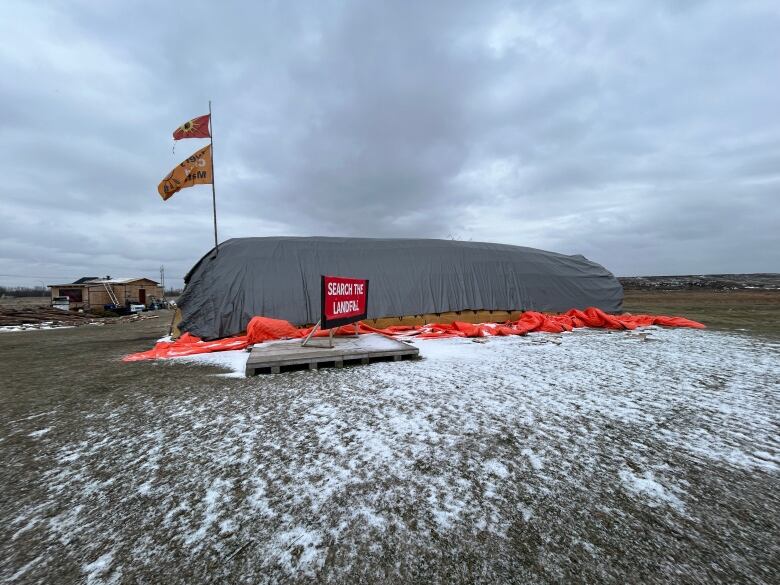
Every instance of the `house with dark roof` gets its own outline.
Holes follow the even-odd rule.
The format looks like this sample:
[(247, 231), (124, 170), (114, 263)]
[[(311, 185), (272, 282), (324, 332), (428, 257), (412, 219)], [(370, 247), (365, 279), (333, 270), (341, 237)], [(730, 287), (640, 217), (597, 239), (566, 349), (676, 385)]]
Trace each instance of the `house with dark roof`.
[(158, 282), (145, 277), (124, 278), (98, 277), (83, 277), (71, 283), (48, 285), (51, 290), (52, 301), (56, 297), (68, 297), (70, 309), (99, 309), (109, 305), (123, 307), (132, 304), (148, 305), (154, 300), (163, 300), (164, 292)]

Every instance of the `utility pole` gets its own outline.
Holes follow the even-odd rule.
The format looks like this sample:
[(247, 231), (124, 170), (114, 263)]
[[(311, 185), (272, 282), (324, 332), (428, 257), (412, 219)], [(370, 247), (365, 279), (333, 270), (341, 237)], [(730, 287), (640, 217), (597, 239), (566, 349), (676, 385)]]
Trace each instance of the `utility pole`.
[(163, 293), (163, 299), (164, 301), (165, 294), (165, 290), (164, 269), (164, 265), (160, 265), (160, 282)]

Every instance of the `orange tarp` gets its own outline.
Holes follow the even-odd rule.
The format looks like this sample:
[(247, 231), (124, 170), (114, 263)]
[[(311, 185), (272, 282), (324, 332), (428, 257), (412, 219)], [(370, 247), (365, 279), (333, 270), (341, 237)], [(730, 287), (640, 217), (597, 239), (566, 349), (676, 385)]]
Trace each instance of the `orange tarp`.
[[(413, 336), (421, 338), (476, 337), (524, 335), (530, 332), (558, 333), (576, 328), (604, 328), (618, 330), (656, 325), (668, 327), (686, 327), (703, 329), (706, 325), (681, 317), (625, 314), (621, 315), (610, 315), (592, 307), (583, 311), (574, 309), (564, 314), (554, 315), (531, 311), (524, 312), (518, 320), (504, 323), (488, 323), (474, 324), (457, 321), (449, 324), (430, 324), (419, 326), (393, 326), (383, 329), (373, 328), (361, 322), (357, 325), (361, 334), (378, 333), (390, 336)], [(303, 338), (311, 332), (312, 328), (297, 328), (287, 321), (263, 317), (253, 317), (249, 322), (246, 335), (205, 342), (187, 332), (172, 342), (160, 341), (150, 350), (125, 356), (123, 362), (167, 358), (219, 351), (242, 349), (266, 341)], [(354, 324), (334, 329), (334, 335), (353, 335), (355, 331)], [(314, 337), (327, 336), (330, 332), (318, 329)]]

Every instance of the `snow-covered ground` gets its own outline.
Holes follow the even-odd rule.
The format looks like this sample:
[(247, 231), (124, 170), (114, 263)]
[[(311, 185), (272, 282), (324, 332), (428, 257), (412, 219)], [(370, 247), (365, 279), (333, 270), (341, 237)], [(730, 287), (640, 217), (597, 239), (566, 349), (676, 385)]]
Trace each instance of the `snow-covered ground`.
[(34, 331), (42, 330), (63, 329), (71, 328), (74, 326), (57, 324), (53, 322), (40, 322), (40, 323), (16, 325), (4, 326), (0, 326), (0, 333), (5, 332)]
[[(524, 337), (417, 341), (423, 360), (242, 379), (245, 351), (186, 358), (187, 362), (226, 366), (237, 379), (202, 375), (211, 382), (184, 395), (159, 392), (108, 398), (84, 413), (86, 424), (77, 436), (58, 426), (58, 408), (9, 424), (9, 432), (22, 432), (35, 451), (36, 486), (4, 521), (0, 578), (12, 582), (36, 581), (63, 574), (68, 582), (112, 583), (140, 581), (191, 582), (267, 582), (316, 578), (325, 581), (603, 582), (730, 581), (744, 579), (771, 582), (777, 562), (778, 474), (780, 467), (780, 343), (713, 331), (651, 329), (647, 341), (635, 333), (582, 330), (561, 335), (535, 334)], [(176, 363), (145, 364), (146, 368), (181, 368), (181, 359)]]
[(245, 377), (245, 368), (249, 353), (245, 350), (233, 350), (219, 352), (184, 356), (170, 359), (172, 362), (187, 363), (216, 366), (229, 371), (217, 375), (225, 377), (237, 377), (241, 378)]

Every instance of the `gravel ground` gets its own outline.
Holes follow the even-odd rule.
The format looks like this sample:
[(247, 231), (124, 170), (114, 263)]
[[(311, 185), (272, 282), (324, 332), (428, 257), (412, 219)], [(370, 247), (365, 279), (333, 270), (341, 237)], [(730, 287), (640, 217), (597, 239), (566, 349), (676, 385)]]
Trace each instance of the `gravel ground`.
[[(631, 333), (583, 331), (558, 336), (418, 341), (423, 360), (242, 379), (217, 367), (182, 362), (120, 363), (122, 354), (147, 348), (164, 324), (157, 322), (0, 335), (1, 372), (0, 580), (16, 583), (86, 582), (105, 583), (425, 582), (646, 582), (777, 582), (780, 444), (780, 344), (774, 339), (719, 332), (653, 329), (648, 342)], [(232, 354), (224, 362), (240, 368), (240, 356)]]

